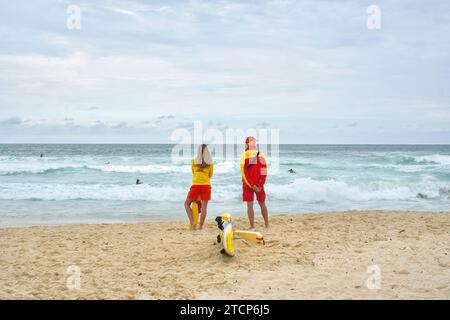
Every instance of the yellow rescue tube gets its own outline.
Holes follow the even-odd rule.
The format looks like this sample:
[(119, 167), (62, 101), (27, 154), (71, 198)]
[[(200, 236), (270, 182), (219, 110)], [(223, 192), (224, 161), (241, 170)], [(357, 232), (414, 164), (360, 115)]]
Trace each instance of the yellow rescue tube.
[[(200, 209), (201, 205), (199, 202), (195, 201), (193, 203), (192, 201), (191, 208), (193, 216), (194, 224), (197, 228), (199, 224)], [(192, 226), (193, 227), (189, 222), (189, 229), (192, 230)]]
[(224, 221), (223, 225), (222, 238), (222, 242), (223, 248), (225, 253), (230, 256), (234, 256), (235, 253), (234, 248), (234, 236), (232, 226), (232, 222), (229, 220), (225, 221)]
[(235, 252), (234, 247), (234, 234), (233, 229), (232, 218), (230, 214), (226, 213), (215, 219), (218, 225), (218, 227), (221, 231), (217, 238), (218, 243), (220, 243), (222, 247), (221, 253), (226, 254), (230, 256), (234, 256)]
[(235, 237), (243, 239), (254, 242), (266, 244), (264, 238), (262, 234), (258, 232), (249, 231), (241, 230), (235, 230), (234, 233)]

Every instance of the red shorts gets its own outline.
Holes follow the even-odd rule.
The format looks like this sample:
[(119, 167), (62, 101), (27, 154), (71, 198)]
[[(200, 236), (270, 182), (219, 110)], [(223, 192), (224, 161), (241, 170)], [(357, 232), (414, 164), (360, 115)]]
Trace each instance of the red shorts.
[(253, 202), (254, 200), (254, 195), (256, 194), (257, 201), (260, 202), (265, 202), (266, 198), (266, 194), (264, 188), (265, 187), (262, 187), (260, 192), (258, 193), (256, 192), (251, 188), (247, 185), (243, 185), (243, 202)]
[(188, 196), (189, 200), (193, 201), (200, 200), (211, 200), (211, 186), (209, 185), (192, 185), (188, 194)]

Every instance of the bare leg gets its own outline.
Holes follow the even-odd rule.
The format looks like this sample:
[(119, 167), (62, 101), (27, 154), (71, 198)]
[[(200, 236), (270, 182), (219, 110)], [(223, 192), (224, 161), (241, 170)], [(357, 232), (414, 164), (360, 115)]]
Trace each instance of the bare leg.
[(203, 200), (201, 201), (202, 205), (201, 215), (199, 229), (202, 229), (207, 215), (207, 210), (208, 200)]
[(254, 216), (253, 201), (249, 201), (248, 203), (247, 201), (247, 213), (250, 225), (250, 228), (254, 228)]
[(191, 225), (194, 230), (195, 227), (193, 217), (192, 209), (191, 208), (191, 203), (194, 201), (192, 201), (187, 197), (184, 204), (185, 209)]
[(268, 209), (267, 207), (265, 203), (266, 202), (259, 202), (260, 207), (261, 209), (261, 213), (264, 219), (266, 229), (267, 228), (269, 227), (269, 225)]

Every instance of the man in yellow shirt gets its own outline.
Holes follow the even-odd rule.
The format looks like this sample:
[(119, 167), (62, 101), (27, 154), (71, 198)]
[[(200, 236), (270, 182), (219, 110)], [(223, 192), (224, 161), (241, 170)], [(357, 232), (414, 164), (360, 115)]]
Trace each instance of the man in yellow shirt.
[(254, 211), (253, 206), (255, 195), (259, 205), (260, 205), (261, 211), (265, 224), (266, 228), (269, 227), (269, 222), (268, 209), (266, 205), (266, 195), (264, 187), (267, 176), (267, 163), (266, 158), (256, 147), (256, 140), (253, 136), (246, 139), (246, 148), (241, 157), (241, 168), (243, 188), (243, 201), (247, 203), (247, 213), (249, 220), (250, 228), (254, 228)]

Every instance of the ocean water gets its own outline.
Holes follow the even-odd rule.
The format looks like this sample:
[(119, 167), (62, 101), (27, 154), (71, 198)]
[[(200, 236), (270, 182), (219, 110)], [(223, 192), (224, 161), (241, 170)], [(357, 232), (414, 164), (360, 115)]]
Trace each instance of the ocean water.
[[(43, 225), (73, 223), (102, 223), (185, 218), (183, 203), (191, 183), (191, 173), (189, 156), (172, 161), (173, 145), (0, 145), (0, 226)], [(370, 209), (450, 211), (450, 146), (382, 145), (280, 145), (279, 150), (279, 167), (270, 167), (266, 187), (269, 211), (279, 213), (296, 213)], [(245, 216), (245, 206), (241, 200), (241, 181), (238, 161), (218, 156), (215, 160), (215, 175), (213, 179), (213, 197), (209, 209), (209, 218), (224, 212), (229, 212), (237, 216)], [(135, 186), (136, 179), (140, 179), (144, 184)], [(294, 169), (296, 174), (289, 173), (288, 169)], [(277, 163), (269, 157), (269, 163)]]

